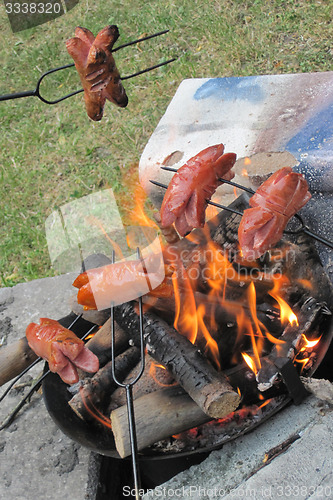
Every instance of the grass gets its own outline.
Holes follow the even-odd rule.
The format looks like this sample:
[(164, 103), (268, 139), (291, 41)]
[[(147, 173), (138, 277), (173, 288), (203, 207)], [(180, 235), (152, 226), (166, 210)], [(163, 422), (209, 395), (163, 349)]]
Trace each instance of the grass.
[[(117, 24), (122, 34), (118, 44), (167, 28), (171, 30), (168, 35), (127, 48), (116, 54), (116, 61), (122, 76), (177, 55), (177, 62), (124, 83), (130, 102), (126, 109), (119, 109), (107, 103), (103, 120), (95, 124), (86, 117), (81, 95), (54, 106), (48, 106), (32, 97), (0, 103), (0, 111), (2, 160), (0, 166), (0, 286), (8, 286), (53, 274), (45, 240), (44, 223), (49, 214), (62, 204), (112, 185), (123, 209), (132, 208), (132, 197), (128, 186), (137, 182), (137, 165), (143, 149), (182, 80), (187, 78), (324, 71), (333, 70), (331, 42), (332, 38), (331, 1), (259, 0), (245, 1), (167, 0), (163, 2), (152, 0), (94, 2), (81, 0), (79, 5), (64, 16), (38, 27), (13, 34), (1, 3), (0, 19), (2, 71), (0, 77), (0, 94), (33, 89), (42, 71), (71, 62), (63, 43), (73, 35), (75, 25), (85, 26), (96, 34), (105, 24)], [(75, 71), (68, 70), (57, 74), (43, 90), (48, 94), (60, 94), (78, 86), (79, 82)]]

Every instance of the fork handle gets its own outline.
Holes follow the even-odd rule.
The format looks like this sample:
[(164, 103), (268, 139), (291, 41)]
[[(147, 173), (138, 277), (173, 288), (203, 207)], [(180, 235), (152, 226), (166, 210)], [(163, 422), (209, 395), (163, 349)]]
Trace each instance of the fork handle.
[(1, 95), (0, 97), (0, 101), (2, 101), (20, 98), (24, 97), (35, 96), (36, 94), (36, 90), (33, 90), (29, 91), (25, 91), (17, 93)]

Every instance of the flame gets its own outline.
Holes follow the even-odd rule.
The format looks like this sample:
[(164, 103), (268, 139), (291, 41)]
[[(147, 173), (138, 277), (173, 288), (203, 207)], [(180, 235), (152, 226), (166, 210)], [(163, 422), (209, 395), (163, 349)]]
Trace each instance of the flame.
[(242, 354), (244, 360), (250, 369), (257, 375), (258, 371), (255, 363), (253, 359), (247, 353), (243, 353), (242, 351), (241, 355)]
[(259, 321), (257, 316), (256, 307), (256, 291), (253, 281), (249, 286), (247, 292), (248, 300), (250, 309), (250, 313), (256, 330), (256, 336), (259, 338), (256, 342), (252, 328), (250, 333), (251, 337), (252, 347), (256, 366), (259, 371), (261, 366), (260, 359), (260, 355), (263, 349), (264, 341), (264, 337), (260, 327)]
[(298, 321), (297, 317), (287, 302), (283, 299), (281, 295), (281, 291), (283, 287), (289, 284), (289, 280), (286, 277), (282, 276), (278, 278), (274, 277), (274, 286), (272, 290), (268, 292), (271, 297), (275, 299), (278, 303), (280, 308), (280, 315), (281, 323), (286, 325), (289, 321), (290, 326), (298, 326)]
[[(79, 390), (85, 408), (86, 408), (87, 412), (99, 422), (110, 429), (112, 428), (111, 425), (111, 420), (100, 412), (92, 403), (90, 399), (87, 399), (84, 395), (84, 391), (82, 387), (81, 386)], [(88, 405), (90, 404), (91, 406)]]
[(314, 348), (319, 342), (322, 336), (321, 336), (317, 339), (312, 340), (308, 340), (306, 336), (303, 333), (302, 336), (302, 342), (303, 346), (300, 352), (306, 351), (306, 350)]
[(301, 359), (295, 359), (295, 362), (300, 364), (302, 365), (301, 368), (301, 373), (302, 373), (304, 369), (310, 358), (308, 357)]
[(196, 313), (196, 304), (191, 284), (184, 267), (180, 260), (178, 262), (178, 272), (174, 273), (172, 277), (172, 282), (174, 287), (175, 303), (175, 313), (174, 326), (177, 331), (188, 338), (191, 343), (194, 344), (196, 340), (198, 331), (198, 319)]
[(280, 307), (280, 313), (281, 323), (284, 324), (288, 322), (289, 322), (291, 326), (298, 326), (298, 321), (297, 317), (285, 300), (281, 297), (277, 295), (274, 298), (278, 303)]
[(170, 387), (178, 384), (177, 383), (176, 380), (169, 384), (164, 383), (159, 380), (158, 372), (159, 370), (164, 371), (166, 371), (166, 367), (161, 364), (156, 363), (152, 362), (149, 369), (149, 374), (158, 385), (162, 387)]
[(94, 337), (96, 333), (96, 332), (89, 334), (85, 339), (85, 341), (87, 341)]
[(244, 165), (250, 165), (251, 163), (251, 159), (249, 157), (245, 157), (244, 160)]

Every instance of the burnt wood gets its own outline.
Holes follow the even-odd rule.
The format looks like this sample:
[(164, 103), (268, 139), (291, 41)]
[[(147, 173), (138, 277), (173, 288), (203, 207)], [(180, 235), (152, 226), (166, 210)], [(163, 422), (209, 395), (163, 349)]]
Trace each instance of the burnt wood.
[[(155, 362), (152, 357), (147, 354), (145, 356), (145, 367), (141, 376), (132, 387), (132, 393), (134, 400), (144, 395), (158, 390), (164, 387), (176, 384), (169, 371), (161, 368), (154, 368)], [(121, 406), (126, 405), (127, 400), (126, 397), (126, 391), (120, 387), (113, 392), (107, 414), (111, 414), (111, 411)], [(123, 381), (124, 384), (127, 384), (138, 377), (138, 375), (141, 370), (141, 363), (140, 363), (130, 371)]]
[[(100, 366), (104, 366), (111, 358), (111, 321), (109, 318), (100, 329), (96, 333), (86, 344), (87, 348), (93, 352), (99, 358)], [(127, 349), (129, 346), (129, 338), (128, 334), (123, 331), (118, 325), (115, 325), (115, 354), (116, 356)]]
[(261, 368), (257, 375), (258, 387), (260, 391), (264, 391), (272, 387), (277, 381), (281, 370), (285, 364), (283, 360), (294, 359), (304, 345), (303, 334), (306, 336), (315, 335), (318, 331), (318, 326), (323, 318), (331, 315), (325, 303), (319, 302), (314, 297), (309, 297), (302, 305), (298, 313), (298, 325), (287, 325), (279, 339), (284, 342), (278, 344), (273, 347), (270, 354), (261, 360)]
[(26, 337), (24, 337), (6, 346), (3, 346), (0, 350), (0, 386), (1, 386), (20, 374), (24, 370), (34, 361), (37, 359), (37, 355), (32, 350), (29, 346)]
[[(70, 406), (79, 417), (85, 420), (93, 420), (95, 416), (87, 409), (87, 405), (92, 411), (96, 413), (96, 409), (103, 413), (105, 407), (110, 399), (112, 392), (116, 389), (117, 385), (113, 380), (112, 371), (112, 362), (110, 361), (92, 377), (84, 379), (81, 383), (79, 390), (69, 402)], [(133, 346), (117, 356), (115, 360), (115, 375), (118, 380), (123, 380), (131, 369), (137, 364), (140, 358), (140, 351), (137, 347)]]
[[(208, 362), (200, 351), (188, 339), (181, 335), (172, 327), (152, 313), (148, 312), (143, 315), (144, 339), (148, 354), (168, 369), (174, 378), (178, 382), (205, 413), (214, 418), (221, 418), (237, 408), (241, 397), (232, 387), (224, 374), (215, 370)], [(134, 344), (139, 345), (139, 318), (133, 301), (116, 307), (114, 311), (116, 322), (132, 337)]]

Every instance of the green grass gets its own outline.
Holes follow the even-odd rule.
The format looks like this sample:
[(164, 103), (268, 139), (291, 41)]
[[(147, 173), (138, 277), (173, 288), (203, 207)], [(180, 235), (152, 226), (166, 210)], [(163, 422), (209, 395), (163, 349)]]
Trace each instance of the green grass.
[[(333, 70), (332, 47), (331, 0), (311, 1), (280, 0), (224, 1), (188, 0), (144, 1), (140, 0), (97, 2), (81, 0), (80, 4), (63, 17), (32, 29), (13, 34), (1, 3), (0, 10), (1, 49), (2, 71), (0, 77), (0, 94), (34, 88), (40, 74), (48, 69), (71, 62), (65, 48), (65, 39), (72, 37), (76, 25), (84, 26), (96, 33), (107, 24), (117, 24), (122, 34), (118, 44), (168, 28), (172, 31), (167, 35), (126, 49), (116, 54), (116, 61), (122, 76), (177, 55), (177, 62), (153, 72), (124, 82), (130, 103), (126, 109), (119, 109), (107, 103), (103, 120), (97, 124), (87, 119), (81, 95), (54, 106), (47, 106), (33, 97), (0, 103), (0, 145), (2, 156), (0, 167), (0, 270), (1, 286), (10, 286), (20, 282), (52, 275), (44, 231), (44, 221), (53, 210), (65, 203), (105, 187), (112, 186), (124, 206), (132, 200), (123, 179), (136, 179), (135, 167), (147, 142), (181, 81), (186, 78), (323, 71)], [(45, 92), (59, 94), (80, 86), (75, 71), (67, 70), (50, 80)]]

